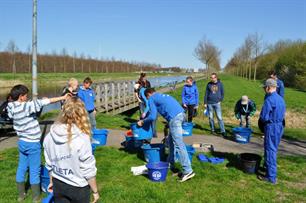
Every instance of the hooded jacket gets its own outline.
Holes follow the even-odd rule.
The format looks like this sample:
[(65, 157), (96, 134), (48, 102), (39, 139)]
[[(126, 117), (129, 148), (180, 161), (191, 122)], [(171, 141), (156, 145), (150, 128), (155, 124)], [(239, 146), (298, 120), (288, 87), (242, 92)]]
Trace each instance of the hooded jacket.
[(81, 132), (81, 131), (77, 126), (73, 125), (71, 130), (72, 132), (72, 138), (70, 144), (68, 144), (68, 139), (67, 124), (62, 124), (56, 123), (51, 126), (50, 133), (45, 137), (43, 145), (44, 147), (44, 154), (46, 162), (46, 168), (51, 172), (51, 176), (67, 184), (77, 187), (84, 187), (88, 185), (88, 180), (96, 176), (97, 170), (95, 164), (95, 159), (92, 153), (91, 141), (89, 136)]
[(188, 105), (194, 105), (198, 106), (198, 89), (195, 82), (192, 82), (194, 83), (190, 86), (186, 84), (184, 86), (182, 92), (182, 103)]
[(79, 88), (77, 96), (84, 102), (86, 110), (89, 111), (93, 111), (95, 108), (95, 103), (94, 105), (95, 99), (95, 93), (93, 89), (91, 88), (87, 89), (86, 90), (84, 86), (80, 86), (80, 88)]
[(207, 85), (205, 94), (204, 99), (204, 104), (215, 104), (220, 102), (223, 101), (224, 95), (224, 90), (222, 82), (219, 79), (216, 83), (210, 82)]

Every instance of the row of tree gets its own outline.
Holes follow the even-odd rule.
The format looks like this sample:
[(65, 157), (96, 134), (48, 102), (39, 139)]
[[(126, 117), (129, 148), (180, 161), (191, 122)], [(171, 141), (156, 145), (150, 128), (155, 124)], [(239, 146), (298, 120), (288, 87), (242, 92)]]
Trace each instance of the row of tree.
[(301, 40), (292, 41), (290, 40), (281, 40), (273, 44), (269, 45), (263, 42), (263, 37), (257, 33), (248, 35), (241, 46), (236, 51), (225, 67), (223, 71), (251, 80), (262, 80), (268, 78), (268, 71), (275, 70), (277, 73), (279, 78), (283, 79), (286, 86), (293, 87), (301, 90), (306, 91), (306, 42)]
[[(153, 64), (141, 62), (129, 62), (120, 60), (110, 59), (101, 59), (93, 58), (90, 56), (86, 56), (83, 54), (77, 55), (77, 52), (73, 53), (73, 55), (69, 55), (67, 50), (64, 47), (59, 53), (54, 50), (50, 55), (49, 53), (43, 54), (38, 54), (38, 71), (41, 72), (101, 72), (109, 73), (110, 72), (124, 72), (147, 71), (158, 71), (163, 70), (159, 64)], [(9, 72), (13, 73), (30, 72), (31, 70), (32, 62), (31, 49), (28, 47), (27, 51), (24, 52), (20, 51), (14, 41), (10, 41), (7, 45), (6, 49), (0, 52), (0, 72)], [(179, 72), (182, 70), (178, 67), (168, 68), (175, 72)]]

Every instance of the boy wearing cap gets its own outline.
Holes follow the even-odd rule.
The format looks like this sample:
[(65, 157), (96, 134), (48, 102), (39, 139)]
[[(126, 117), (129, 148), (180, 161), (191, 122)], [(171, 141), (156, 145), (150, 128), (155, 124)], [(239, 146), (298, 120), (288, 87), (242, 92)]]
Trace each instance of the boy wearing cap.
[(279, 143), (284, 131), (284, 128), (282, 123), (284, 119), (286, 109), (284, 100), (277, 92), (277, 84), (276, 80), (270, 78), (265, 81), (264, 88), (266, 95), (265, 99), (260, 115), (260, 121), (263, 125), (264, 131), (264, 155), (265, 161), (264, 165), (266, 166), (266, 176), (259, 175), (258, 178), (261, 180), (269, 182), (275, 184), (277, 175), (277, 155), (278, 147)]
[[(254, 116), (254, 115), (256, 111), (256, 107), (255, 102), (248, 98), (249, 97), (245, 95), (243, 96), (242, 96), (240, 100), (237, 101), (234, 112), (235, 112), (235, 116), (239, 121), (240, 119), (240, 127), (244, 127), (244, 126), (248, 128), (250, 127), (250, 117)], [(245, 122), (245, 126), (244, 124)]]
[(276, 92), (283, 98), (284, 98), (284, 85), (283, 81), (278, 78), (276, 73), (274, 70), (269, 72), (269, 77), (272, 79), (276, 80), (277, 84)]

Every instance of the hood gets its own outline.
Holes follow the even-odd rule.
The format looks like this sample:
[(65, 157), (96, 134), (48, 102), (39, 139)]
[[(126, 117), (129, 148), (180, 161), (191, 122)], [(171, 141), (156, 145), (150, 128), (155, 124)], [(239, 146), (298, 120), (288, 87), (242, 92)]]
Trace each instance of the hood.
[[(67, 143), (68, 141), (68, 135), (67, 126), (66, 124), (62, 124), (59, 123), (52, 125), (50, 130), (50, 134), (55, 143), (62, 144)], [(80, 129), (73, 124), (72, 127), (71, 131), (72, 133), (72, 140), (81, 135), (82, 133)]]
[(196, 85), (196, 81), (193, 81), (192, 85), (190, 86), (186, 84), (183, 86), (188, 87), (192, 87)]

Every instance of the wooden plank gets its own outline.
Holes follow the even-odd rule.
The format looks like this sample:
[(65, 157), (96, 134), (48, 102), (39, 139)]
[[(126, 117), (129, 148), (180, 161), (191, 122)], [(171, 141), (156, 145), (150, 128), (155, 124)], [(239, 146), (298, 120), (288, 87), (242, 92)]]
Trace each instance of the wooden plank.
[(105, 110), (107, 113), (109, 109), (108, 106), (108, 84), (106, 83), (104, 83), (104, 102)]

